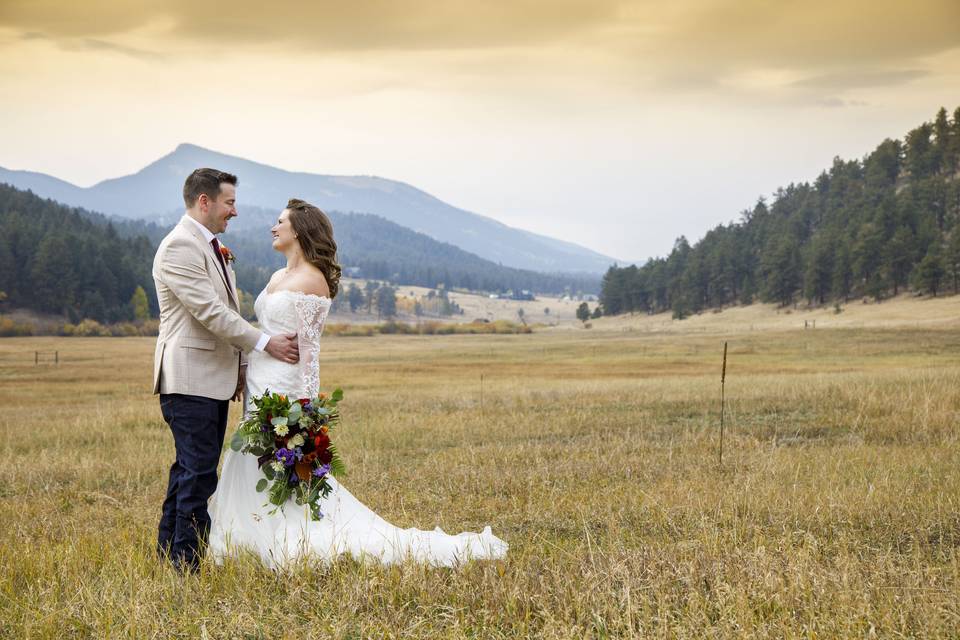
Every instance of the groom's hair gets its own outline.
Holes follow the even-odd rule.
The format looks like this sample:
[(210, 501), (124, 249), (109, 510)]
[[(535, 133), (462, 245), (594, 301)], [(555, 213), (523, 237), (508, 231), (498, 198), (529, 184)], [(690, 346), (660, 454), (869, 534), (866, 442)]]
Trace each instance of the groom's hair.
[(238, 182), (236, 175), (210, 168), (200, 168), (193, 171), (185, 180), (183, 191), (183, 196), (186, 207), (190, 208), (194, 205), (201, 194), (205, 194), (210, 198), (214, 200), (219, 196), (221, 183), (227, 183), (236, 186)]

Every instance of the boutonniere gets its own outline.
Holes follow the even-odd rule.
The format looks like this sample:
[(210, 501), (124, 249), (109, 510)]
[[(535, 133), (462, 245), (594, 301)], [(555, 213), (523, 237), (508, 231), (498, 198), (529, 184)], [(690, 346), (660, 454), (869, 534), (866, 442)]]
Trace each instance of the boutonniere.
[(235, 256), (233, 252), (227, 247), (221, 244), (220, 249), (221, 254), (226, 261), (226, 262), (231, 263), (235, 261)]

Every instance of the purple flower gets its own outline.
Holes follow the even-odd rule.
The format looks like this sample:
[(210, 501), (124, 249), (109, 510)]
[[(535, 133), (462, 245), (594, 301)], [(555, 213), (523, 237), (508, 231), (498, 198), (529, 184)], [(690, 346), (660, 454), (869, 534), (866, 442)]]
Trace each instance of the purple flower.
[(297, 446), (294, 450), (294, 454), (296, 458), (297, 462), (298, 461), (302, 460), (303, 456), (302, 448)]
[(293, 465), (296, 460), (296, 452), (285, 448), (282, 448), (276, 451), (276, 459), (281, 462), (288, 467)]
[(314, 470), (313, 473), (316, 477), (321, 478), (329, 472), (330, 468), (330, 464), (324, 464)]

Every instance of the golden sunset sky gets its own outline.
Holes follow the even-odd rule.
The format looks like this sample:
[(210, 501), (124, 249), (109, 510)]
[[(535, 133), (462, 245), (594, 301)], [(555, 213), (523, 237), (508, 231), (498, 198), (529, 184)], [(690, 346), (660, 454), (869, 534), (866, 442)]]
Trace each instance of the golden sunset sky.
[(572, 241), (625, 260), (667, 253), (680, 233), (694, 240), (780, 186), (813, 178), (836, 157), (861, 158), (886, 137), (899, 138), (944, 106), (951, 112), (960, 105), (960, 0), (786, 1), (739, 0), (486, 2), (438, 1), (265, 2), (109, 1), (0, 0), (0, 166), (45, 172), (83, 186), (136, 171), (184, 141), (291, 170), (339, 174), (372, 174), (407, 182), (450, 203), (526, 229)]

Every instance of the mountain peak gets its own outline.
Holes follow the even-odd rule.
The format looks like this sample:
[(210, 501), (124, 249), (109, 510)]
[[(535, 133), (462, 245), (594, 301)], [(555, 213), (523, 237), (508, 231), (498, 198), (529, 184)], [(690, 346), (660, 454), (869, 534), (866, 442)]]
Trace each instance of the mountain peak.
[(189, 151), (193, 151), (212, 152), (212, 151), (191, 143), (183, 142), (185, 143), (181, 143), (175, 148), (174, 153), (177, 153)]
[(208, 149), (189, 142), (181, 142), (175, 149), (134, 174), (106, 180), (86, 189), (53, 184), (49, 178), (27, 180), (25, 176), (13, 175), (7, 179), (15, 186), (35, 187), (36, 192), (64, 203), (122, 217), (158, 218), (182, 211), (182, 190), (185, 177), (197, 167), (213, 167), (239, 176), (239, 198), (242, 205), (277, 210), (292, 197), (299, 197), (329, 211), (371, 213), (494, 262), (517, 268), (551, 272), (570, 271), (603, 273), (614, 260), (583, 247), (507, 226), (497, 221), (450, 205), (408, 184), (374, 176), (341, 176), (289, 171), (234, 155)]

